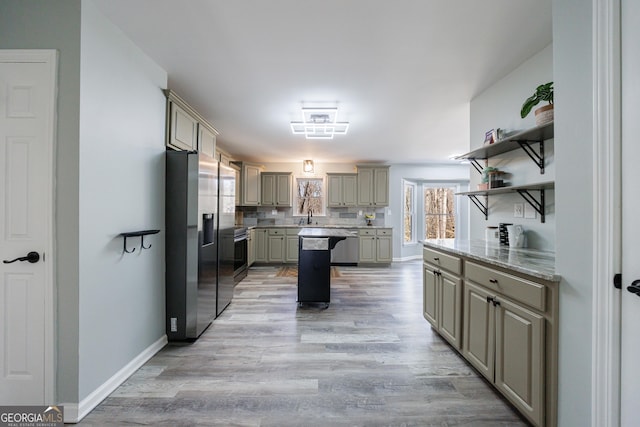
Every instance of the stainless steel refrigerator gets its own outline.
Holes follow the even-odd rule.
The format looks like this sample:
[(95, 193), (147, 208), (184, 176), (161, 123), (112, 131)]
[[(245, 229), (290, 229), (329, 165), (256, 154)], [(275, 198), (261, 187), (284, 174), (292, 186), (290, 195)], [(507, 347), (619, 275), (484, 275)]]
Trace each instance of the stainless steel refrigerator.
[(213, 158), (202, 153), (182, 151), (167, 151), (166, 160), (166, 327), (168, 340), (196, 340), (230, 302), (233, 294), (233, 236), (235, 216), (235, 171), (221, 164)]

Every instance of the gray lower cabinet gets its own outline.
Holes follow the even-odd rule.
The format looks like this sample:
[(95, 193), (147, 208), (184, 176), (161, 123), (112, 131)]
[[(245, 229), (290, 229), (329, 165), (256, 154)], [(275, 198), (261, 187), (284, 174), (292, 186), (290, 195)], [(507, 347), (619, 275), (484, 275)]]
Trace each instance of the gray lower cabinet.
[(268, 229), (259, 228), (255, 230), (255, 262), (265, 263), (268, 262)]
[(256, 258), (255, 244), (256, 234), (256, 229), (249, 229), (247, 236), (247, 253), (248, 267), (252, 266), (255, 262)]
[(286, 230), (283, 228), (279, 228), (275, 229), (268, 229), (268, 263), (285, 263), (285, 254), (286, 246), (285, 242), (286, 234)]
[(557, 403), (558, 299), (557, 284), (479, 262), (465, 257), (425, 247), (423, 251), (424, 264), (423, 289), (423, 315), (439, 334), (448, 341), (535, 426), (557, 426)]
[(375, 229), (363, 229), (359, 230), (359, 263), (392, 263), (392, 229), (388, 228), (382, 229)]
[[(451, 271), (444, 270), (441, 266), (434, 263), (424, 262), (423, 267), (424, 271), (423, 278), (423, 317), (430, 322), (434, 329), (454, 347), (460, 351), (462, 343), (462, 285), (463, 281), (460, 276), (461, 270), (461, 260), (457, 258), (457, 262), (450, 265)], [(439, 258), (445, 254), (435, 257)]]
[(489, 289), (467, 282), (465, 286), (464, 311), (464, 337), (463, 354), (467, 360), (501, 391), (512, 403), (536, 425), (543, 425), (544, 415), (544, 356), (545, 352), (544, 317), (524, 307)]
[(300, 228), (287, 228), (286, 233), (286, 245), (285, 262), (290, 263), (297, 263), (299, 258), (299, 240), (298, 233), (300, 232)]

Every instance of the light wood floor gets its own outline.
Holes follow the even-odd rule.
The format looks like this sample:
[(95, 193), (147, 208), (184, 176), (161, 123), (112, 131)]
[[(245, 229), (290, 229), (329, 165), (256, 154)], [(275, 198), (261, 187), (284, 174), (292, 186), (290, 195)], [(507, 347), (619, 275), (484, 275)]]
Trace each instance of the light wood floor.
[(227, 426), (522, 426), (527, 425), (509, 405), (453, 350), (432, 330), (422, 316), (422, 262), (411, 261), (385, 268), (339, 267), (340, 276), (332, 279), (331, 304), (326, 310), (319, 306), (297, 307), (297, 278), (276, 277), (277, 267), (252, 267), (247, 277), (236, 287), (233, 302), (200, 338), (193, 344), (169, 344), (87, 416), (79, 425), (88, 426), (116, 425)]

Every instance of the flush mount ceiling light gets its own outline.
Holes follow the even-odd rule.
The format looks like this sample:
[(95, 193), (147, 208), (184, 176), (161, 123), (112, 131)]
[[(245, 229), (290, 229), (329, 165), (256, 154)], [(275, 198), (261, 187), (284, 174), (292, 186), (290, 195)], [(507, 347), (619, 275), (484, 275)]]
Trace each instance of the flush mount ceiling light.
[(346, 134), (349, 127), (349, 122), (337, 122), (337, 108), (302, 108), (302, 121), (294, 121), (290, 122), (292, 132), (295, 134), (304, 134), (307, 139), (332, 139), (335, 134), (341, 135)]

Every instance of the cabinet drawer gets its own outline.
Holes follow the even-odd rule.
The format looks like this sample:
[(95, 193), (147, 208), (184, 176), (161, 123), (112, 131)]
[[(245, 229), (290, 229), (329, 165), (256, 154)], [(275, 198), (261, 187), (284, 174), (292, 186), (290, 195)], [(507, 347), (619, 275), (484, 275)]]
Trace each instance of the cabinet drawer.
[(276, 229), (269, 229), (268, 233), (270, 236), (277, 235), (282, 236), (286, 234), (286, 229), (282, 228), (278, 228)]
[(376, 232), (377, 236), (391, 236), (392, 234), (392, 230), (390, 229), (377, 229)]
[(287, 228), (286, 231), (286, 235), (289, 236), (297, 236), (300, 231), (300, 228)]
[(530, 281), (469, 262), (466, 262), (465, 269), (466, 278), (484, 287), (523, 303), (544, 312), (546, 309), (546, 290), (544, 285)]
[(449, 271), (455, 274), (461, 274), (462, 268), (462, 262), (460, 258), (450, 255), (431, 249), (427, 248), (423, 248), (423, 257), (424, 261), (437, 266), (441, 268)]
[(359, 235), (362, 236), (375, 236), (376, 234), (376, 230), (372, 229), (360, 229), (359, 231)]

